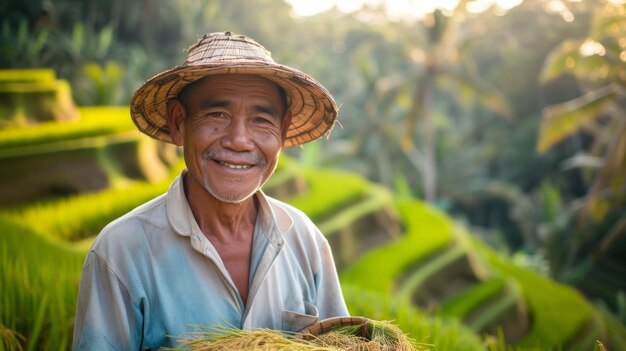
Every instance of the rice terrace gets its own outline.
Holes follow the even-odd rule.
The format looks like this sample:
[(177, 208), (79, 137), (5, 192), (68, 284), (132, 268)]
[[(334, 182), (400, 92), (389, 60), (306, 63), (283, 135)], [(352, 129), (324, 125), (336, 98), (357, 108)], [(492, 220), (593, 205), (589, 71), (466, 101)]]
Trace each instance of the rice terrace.
[[(264, 187), (265, 191), (302, 208), (315, 220), (334, 248), (344, 292), (352, 314), (378, 320), (392, 320), (425, 349), (458, 350), (506, 349), (506, 345), (515, 345), (520, 349), (559, 349), (592, 350), (598, 340), (612, 349), (626, 348), (625, 327), (595, 308), (576, 290), (556, 283), (534, 272), (516, 266), (490, 249), (441, 212), (416, 199), (394, 197), (389, 190), (368, 182), (356, 174), (334, 170), (309, 169), (285, 156), (279, 165), (276, 176)], [(17, 349), (23, 344), (29, 349), (67, 349), (71, 341), (72, 323), (81, 264), (91, 239), (106, 223), (166, 189), (168, 179), (181, 170), (173, 150), (159, 149), (133, 132), (125, 107), (68, 108), (76, 114), (68, 121), (50, 118), (30, 127), (17, 125), (3, 129), (0, 135), (2, 176), (13, 175), (13, 179), (3, 179), (2, 202), (13, 206), (4, 208), (0, 217), (2, 264), (2, 344), (5, 349)], [(3, 71), (4, 110), (20, 111), (17, 98), (7, 98), (12, 87), (14, 96), (34, 94), (51, 106), (63, 93), (54, 75), (48, 71)], [(22, 187), (29, 196), (26, 202), (14, 195)], [(75, 195), (49, 197), (60, 189)], [(147, 175), (146, 169), (162, 169), (158, 175)], [(56, 160), (50, 164), (39, 160)], [(48, 196), (44, 202), (35, 200)], [(13, 113), (20, 118), (25, 114)]]
[[(621, 80), (601, 86), (588, 83), (580, 96), (568, 91), (578, 115), (561, 105), (543, 110), (550, 117), (533, 131), (541, 149), (549, 150), (579, 130), (574, 125), (586, 118), (587, 128), (615, 141), (616, 147), (591, 169), (604, 171), (595, 179), (589, 171), (572, 182), (577, 186), (590, 179), (589, 189), (612, 188), (608, 201), (583, 193), (586, 202), (566, 206), (557, 188), (565, 183), (543, 181), (531, 196), (497, 181), (465, 197), (449, 195), (477, 185), (445, 183), (456, 171), (443, 174), (452, 142), (455, 149), (465, 149), (470, 164), (472, 147), (457, 134), (447, 134), (448, 140), (433, 140), (432, 152), (443, 159), (431, 160), (443, 169), (433, 177), (443, 184), (432, 187), (446, 193), (432, 202), (421, 172), (405, 170), (427, 159), (428, 152), (397, 155), (392, 150), (417, 150), (416, 140), (426, 143), (428, 135), (407, 139), (405, 129), (417, 122), (424, 129), (425, 118), (408, 122), (399, 118), (384, 126), (377, 115), (414, 112), (427, 105), (406, 105), (407, 101), (430, 95), (431, 108), (458, 114), (464, 102), (446, 109), (433, 93), (401, 95), (402, 85), (391, 81), (402, 77), (387, 70), (380, 55), (384, 41), (389, 52), (403, 47), (393, 45), (400, 21), (364, 25), (359, 16), (373, 15), (367, 6), (354, 13), (339, 12), (338, 7), (312, 17), (290, 17), (300, 34), (312, 30), (330, 37), (321, 21), (343, 20), (345, 42), (333, 41), (333, 57), (317, 61), (310, 56), (316, 48), (290, 54), (277, 45), (276, 53), (321, 71), (333, 60), (350, 68), (323, 76), (341, 101), (348, 101), (339, 111), (347, 117), (330, 137), (339, 139), (334, 148), (314, 145), (282, 152), (275, 173), (263, 187), (263, 192), (301, 210), (310, 217), (330, 243), (350, 317), (320, 322), (296, 334), (270, 330), (245, 331), (225, 327), (197, 326), (197, 333), (180, 337), (180, 350), (472, 350), (497, 351), (520, 350), (626, 350), (625, 266), (601, 258), (623, 249), (625, 183), (622, 145), (626, 145), (624, 114), (626, 8), (622, 1), (594, 7), (595, 18), (584, 5), (563, 0), (577, 17), (579, 6), (588, 23), (575, 29), (590, 38), (605, 29), (597, 43), (615, 40), (621, 47), (615, 66), (606, 66), (607, 76), (621, 70)], [(140, 64), (125, 66), (113, 60), (80, 61), (82, 74), (72, 75), (78, 68), (39, 63), (46, 50), (33, 52), (32, 68), (6, 53), (0, 71), (0, 350), (71, 350), (81, 268), (90, 247), (102, 227), (149, 200), (163, 194), (185, 166), (179, 149), (142, 136), (131, 120), (123, 78), (145, 74), (148, 54), (128, 49), (128, 56)], [(247, 28), (237, 16), (271, 13), (257, 4), (264, 3), (278, 13), (291, 9), (287, 3), (277, 0), (246, 3), (211, 1), (186, 25), (179, 19), (180, 34), (221, 10), (232, 25)], [(105, 26), (92, 33), (76, 24), (71, 31), (76, 49), (96, 52), (100, 48), (114, 59), (115, 34), (129, 29), (118, 21), (115, 31)], [(581, 256), (569, 255), (567, 229), (588, 224), (582, 216), (558, 216), (578, 205), (599, 221), (594, 230), (607, 232), (603, 240), (581, 239), (575, 253), (584, 252), (585, 264), (573, 264)], [(558, 16), (541, 0), (526, 0), (516, 8), (489, 18), (483, 11), (460, 18), (470, 21), (475, 15), (503, 31), (516, 31), (501, 24), (508, 15)], [(6, 21), (1, 35), (16, 48), (36, 48), (57, 35), (52, 32), (37, 40), (35, 26)], [(572, 41), (562, 45), (571, 61), (546, 46), (552, 60), (544, 67), (542, 79), (553, 79), (575, 59), (580, 70), (593, 71), (594, 63), (575, 56)], [(132, 31), (146, 41), (146, 50), (158, 44), (158, 24)], [(450, 121), (433, 111), (432, 129), (461, 130), (465, 121)], [(582, 152), (558, 165), (569, 170), (600, 158)], [(544, 164), (532, 164), (525, 190), (540, 172), (556, 173)], [(408, 65), (396, 61), (399, 70), (422, 62), (423, 51), (412, 49)], [(339, 88), (348, 76), (358, 71), (364, 80), (343, 91)], [(574, 143), (598, 151), (600, 142), (589, 135)], [(166, 5), (182, 13), (197, 6), (189, 0)], [(281, 32), (279, 20), (259, 33), (270, 38)], [(434, 33), (430, 32), (434, 53), (449, 50)], [(373, 157), (352, 164), (341, 152), (347, 150), (355, 157), (369, 153)], [(340, 55), (367, 50), (369, 59), (341, 59)], [(515, 239), (505, 243), (504, 226), (512, 227), (515, 217)], [(503, 216), (492, 222), (477, 209), (484, 204), (493, 216)], [(400, 174), (383, 173), (402, 158)], [(488, 154), (513, 152), (508, 147), (489, 147)], [(472, 107), (470, 113), (492, 112), (492, 106)], [(515, 246), (533, 252), (527, 255), (502, 249)], [(555, 159), (571, 149), (563, 147), (548, 156)], [(479, 226), (487, 222), (503, 225), (490, 231)], [(529, 155), (506, 172), (531, 163)], [(490, 138), (487, 129), (471, 130), (482, 138)], [(478, 51), (471, 51), (477, 59), (494, 60)], [(527, 100), (510, 109), (531, 109)], [(484, 124), (504, 125), (523, 122), (489, 121)], [(558, 232), (561, 241), (540, 240)], [(576, 78), (552, 83), (563, 88)], [(530, 218), (541, 217), (543, 221), (534, 227)], [(489, 194), (481, 199), (471, 197), (481, 191)], [(150, 0), (146, 4), (164, 6), (162, 1)], [(351, 119), (360, 106), (358, 123)], [(115, 10), (112, 16), (131, 16)], [(284, 42), (298, 45), (291, 36)], [(553, 257), (548, 263), (536, 257)], [(442, 80), (434, 73), (431, 83)]]

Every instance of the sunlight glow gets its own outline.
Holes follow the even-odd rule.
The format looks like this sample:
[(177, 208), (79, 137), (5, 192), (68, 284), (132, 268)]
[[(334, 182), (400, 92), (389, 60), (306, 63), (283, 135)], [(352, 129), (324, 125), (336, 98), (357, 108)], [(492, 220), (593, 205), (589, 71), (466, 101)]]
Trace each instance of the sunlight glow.
[(584, 57), (588, 57), (594, 55), (604, 56), (606, 54), (606, 50), (604, 46), (600, 43), (596, 41), (589, 39), (587, 39), (580, 48), (579, 51), (580, 55)]
[[(340, 11), (346, 13), (350, 13), (358, 10), (367, 5), (375, 7), (381, 7), (385, 9), (388, 18), (421, 17), (432, 12), (436, 9), (440, 9), (446, 11), (451, 11), (458, 5), (458, 0), (435, 0), (431, 1), (415, 0), (317, 0), (313, 1), (309, 0), (286, 0), (292, 7), (294, 16), (310, 16), (327, 11), (335, 7)], [(503, 10), (507, 10), (519, 5), (524, 0), (474, 0), (467, 3), (467, 10), (471, 13), (479, 13), (484, 11), (493, 6)]]
[(561, 0), (553, 0), (547, 2), (546, 7), (545, 7), (547, 11), (560, 14), (564, 21), (568, 22), (572, 22), (574, 19), (574, 17), (572, 13), (565, 5)]

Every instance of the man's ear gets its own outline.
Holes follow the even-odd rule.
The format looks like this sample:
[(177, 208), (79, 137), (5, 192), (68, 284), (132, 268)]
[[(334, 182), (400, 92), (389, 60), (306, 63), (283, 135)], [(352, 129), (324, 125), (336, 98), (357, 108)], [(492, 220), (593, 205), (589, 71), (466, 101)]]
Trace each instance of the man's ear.
[(173, 99), (168, 103), (167, 108), (167, 123), (169, 132), (171, 137), (174, 144), (178, 146), (182, 146), (184, 139), (184, 131), (185, 109), (179, 100)]
[(286, 111), (281, 121), (281, 128), (283, 145), (286, 138), (290, 123), (291, 123), (292, 115), (291, 111)]

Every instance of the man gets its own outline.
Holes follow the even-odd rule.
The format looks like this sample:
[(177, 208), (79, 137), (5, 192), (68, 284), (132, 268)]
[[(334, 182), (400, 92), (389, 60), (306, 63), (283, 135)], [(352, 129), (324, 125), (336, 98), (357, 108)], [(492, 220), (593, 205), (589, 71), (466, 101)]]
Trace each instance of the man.
[(143, 350), (175, 345), (176, 337), (192, 331), (194, 327), (219, 325), (246, 329), (265, 328), (296, 331), (320, 319), (348, 315), (328, 243), (311, 221), (297, 209), (264, 195), (260, 188), (274, 170), (282, 147), (302, 144), (328, 133), (334, 124), (338, 110), (333, 98), (320, 84), (302, 72), (274, 62), (266, 49), (247, 37), (226, 32), (208, 34), (190, 48), (184, 65), (158, 74), (138, 89), (131, 102), (131, 115), (139, 130), (156, 139), (182, 146), (186, 168), (165, 194), (139, 207), (108, 225), (94, 242), (83, 267), (76, 315), (73, 348), (89, 350)]

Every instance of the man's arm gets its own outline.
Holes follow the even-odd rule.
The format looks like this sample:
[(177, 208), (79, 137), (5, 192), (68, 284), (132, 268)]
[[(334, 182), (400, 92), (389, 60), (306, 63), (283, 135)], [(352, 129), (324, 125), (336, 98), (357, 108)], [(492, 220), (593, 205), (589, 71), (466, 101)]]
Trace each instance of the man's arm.
[(92, 250), (87, 256), (82, 272), (74, 327), (73, 350), (139, 350), (142, 346), (142, 326), (143, 318), (141, 309), (132, 303), (130, 295), (126, 286), (110, 268), (106, 261)]

